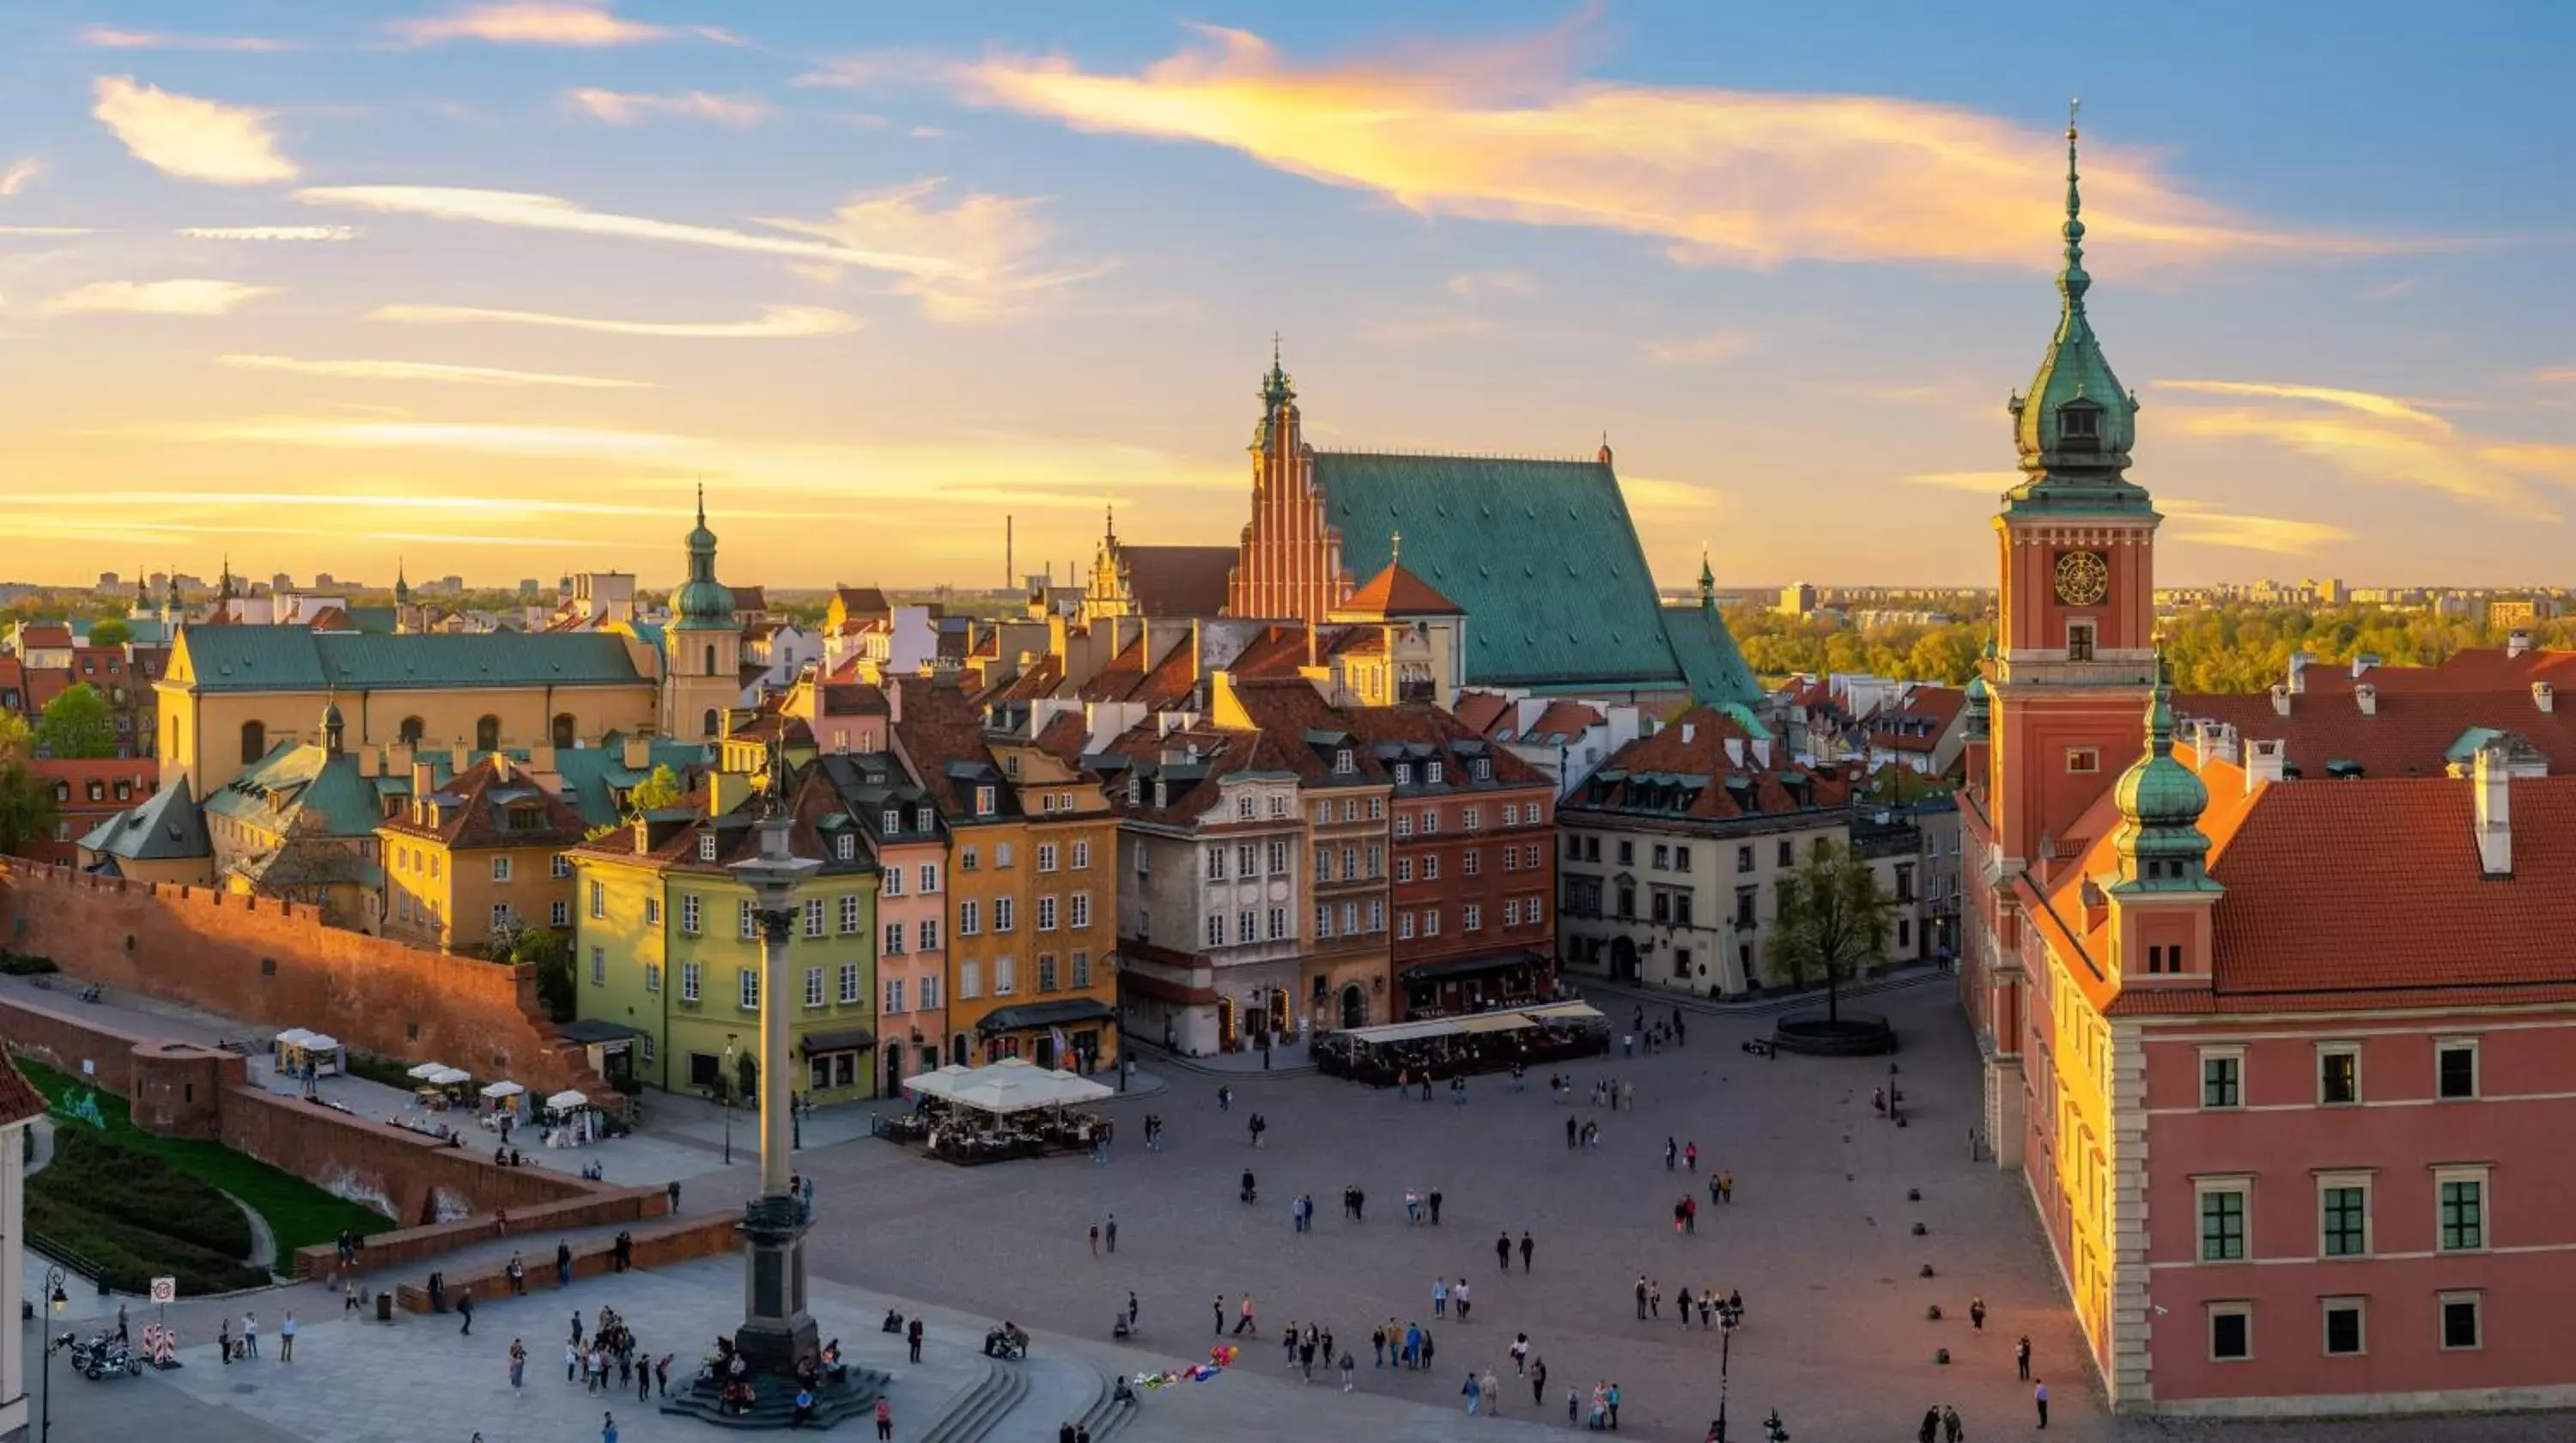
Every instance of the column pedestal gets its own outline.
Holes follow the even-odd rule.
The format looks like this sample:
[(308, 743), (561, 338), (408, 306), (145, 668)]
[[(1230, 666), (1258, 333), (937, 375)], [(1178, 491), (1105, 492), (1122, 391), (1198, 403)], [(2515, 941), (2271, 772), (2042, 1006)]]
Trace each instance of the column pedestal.
[(807, 1312), (806, 1221), (800, 1202), (779, 1193), (748, 1202), (741, 1228), (747, 1250), (745, 1321), (736, 1334), (736, 1344), (753, 1372), (768, 1375), (792, 1375), (801, 1361), (820, 1358), (817, 1325)]

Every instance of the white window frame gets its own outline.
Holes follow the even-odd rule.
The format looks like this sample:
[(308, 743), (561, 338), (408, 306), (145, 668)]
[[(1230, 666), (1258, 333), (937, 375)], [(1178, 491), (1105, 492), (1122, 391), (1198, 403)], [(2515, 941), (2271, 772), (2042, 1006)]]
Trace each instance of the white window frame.
[(920, 1010), (935, 1010), (941, 1005), (939, 990), (940, 978), (937, 973), (923, 974), (920, 980), (918, 1006)]
[(884, 938), (881, 956), (900, 956), (906, 953), (907, 924), (899, 920), (886, 923), (884, 927)]
[(970, 899), (958, 903), (957, 934), (962, 937), (971, 937), (980, 935), (981, 920), (980, 915), (980, 902)]
[[(2434, 1234), (2433, 1249), (2436, 1254), (2471, 1254), (2493, 1251), (2492, 1169), (2487, 1163), (2434, 1166)], [(2477, 1225), (2479, 1242), (2473, 1247), (2444, 1247), (2442, 1240), (2442, 1190), (2445, 1183), (2474, 1182), (2478, 1185)]]
[(882, 1011), (892, 1015), (910, 1010), (905, 1007), (905, 979), (900, 977), (884, 979), (885, 996)]
[(648, 994), (659, 994), (662, 986), (662, 964), (649, 962), (644, 965), (645, 989)]
[(1396, 940), (1412, 940), (1415, 935), (1415, 919), (1411, 912), (1400, 911), (1397, 915)]
[(1014, 957), (1003, 956), (993, 959), (993, 995), (997, 997), (1012, 995), (1016, 990), (1016, 962)]
[(683, 894), (681, 898), (681, 930), (684, 935), (695, 936), (700, 933), (700, 898), (695, 894)]
[[(2361, 1060), (2361, 1044), (2351, 1041), (2333, 1041), (2314, 1044), (2315, 1098), (2319, 1107), (2352, 1107), (2361, 1105), (2364, 1096)], [(2329, 1100), (2327, 1093), (2327, 1080), (2329, 1060), (2335, 1058), (2349, 1058), (2351, 1063), (2351, 1097), (2340, 1100)]]
[(737, 968), (737, 1006), (741, 1011), (754, 1012), (759, 1011), (761, 969), (757, 966), (743, 966)]
[(973, 1000), (981, 998), (981, 963), (973, 958), (959, 962), (958, 971), (959, 986), (955, 991), (959, 1000)]
[[(2445, 1037), (2436, 1039), (2434, 1045), (2434, 1073), (2432, 1093), (2435, 1101), (2475, 1101), (2483, 1095), (2482, 1048), (2478, 1037)], [(2470, 1091), (2464, 1096), (2454, 1097), (2442, 1093), (2442, 1062), (2444, 1053), (2465, 1050), (2470, 1056)]]
[(1091, 844), (1087, 839), (1074, 841), (1070, 846), (1069, 869), (1077, 871), (1087, 870), (1090, 866)]
[(659, 927), (661, 923), (661, 906), (659, 898), (648, 896), (644, 902), (644, 925), (648, 927)]
[[(2483, 1289), (2460, 1289), (2437, 1292), (2436, 1325), (2438, 1350), (2446, 1352), (2482, 1351), (2485, 1343)], [(2466, 1304), (2475, 1309), (2477, 1340), (2471, 1344), (2453, 1345), (2448, 1338), (2448, 1311), (2455, 1304)]]
[(505, 903), (492, 904), (490, 923), (491, 928), (497, 932), (508, 930), (514, 919), (514, 915), (509, 904)]
[(594, 986), (605, 986), (607, 978), (606, 956), (604, 947), (594, 945), (590, 950), (590, 980)]
[(1038, 932), (1052, 932), (1057, 930), (1058, 916), (1058, 898), (1051, 893), (1037, 898), (1036, 920)]
[(1462, 906), (1461, 931), (1469, 933), (1478, 932), (1482, 930), (1480, 905), (1470, 901)]
[(1210, 948), (1226, 946), (1226, 920), (1222, 913), (1211, 912), (1206, 916), (1203, 931), (1205, 939), (1204, 945)]
[(1036, 870), (1042, 874), (1054, 873), (1058, 869), (1059, 850), (1057, 844), (1050, 842), (1041, 842), (1036, 849)]
[(917, 877), (918, 884), (917, 891), (924, 895), (937, 893), (940, 889), (939, 863), (933, 862), (924, 862), (919, 865)]
[(1008, 894), (992, 898), (992, 932), (996, 935), (1008, 934), (1014, 930), (1016, 919), (1016, 898)]
[(738, 928), (739, 938), (743, 940), (751, 940), (759, 937), (759, 927), (754, 901), (748, 898), (738, 899)]
[(1087, 929), (1091, 924), (1091, 898), (1088, 891), (1070, 893), (1068, 925), (1073, 931)]
[(809, 939), (818, 939), (827, 935), (825, 902), (820, 898), (809, 898), (803, 904), (803, 936)]
[[(2256, 1356), (2256, 1343), (2253, 1322), (2254, 1308), (2252, 1302), (2247, 1300), (2210, 1301), (2204, 1305), (2204, 1345), (2209, 1361), (2216, 1364), (2250, 1363)], [(2242, 1355), (2221, 1356), (2216, 1349), (2217, 1319), (2229, 1316), (2240, 1317), (2244, 1320), (2243, 1333), (2245, 1347)]]
[(836, 852), (837, 860), (845, 862), (854, 860), (856, 852), (856, 839), (854, 835), (844, 834), (836, 837)]
[[(2375, 1249), (2375, 1192), (2372, 1173), (2365, 1171), (2341, 1171), (2316, 1174), (2318, 1232), (2317, 1256), (2325, 1261), (2371, 1257)], [(2324, 1210), (2325, 1192), (2336, 1189), (2359, 1189), (2362, 1194), (2362, 1239), (2360, 1253), (2330, 1253), (2327, 1249), (2327, 1219)]]
[(921, 919), (916, 926), (916, 951), (923, 953), (939, 951), (939, 921), (935, 919)]
[[(2198, 1052), (2199, 1065), (2195, 1075), (2195, 1094), (2199, 1110), (2240, 1111), (2244, 1109), (2246, 1048), (2240, 1046), (2201, 1047)], [(2212, 1103), (2208, 1101), (2208, 1064), (2213, 1060), (2230, 1062), (2232, 1066), (2235, 1101), (2228, 1103)]]
[(880, 888), (881, 895), (888, 897), (899, 897), (904, 895), (903, 868), (899, 865), (887, 867), (883, 875)]
[(701, 862), (711, 862), (716, 859), (718, 843), (715, 835), (711, 832), (701, 834), (698, 841), (698, 857)]
[[(2194, 1243), (2193, 1260), (2200, 1265), (2221, 1266), (2244, 1264), (2253, 1260), (2253, 1177), (2247, 1173), (2193, 1178), (2194, 1197), (2192, 1214)], [(2205, 1230), (2205, 1199), (2210, 1196), (2233, 1193), (2240, 1198), (2240, 1254), (2234, 1258), (2208, 1256), (2208, 1236)]]
[(855, 934), (860, 931), (862, 918), (861, 897), (858, 893), (844, 894), (839, 900), (838, 931), (844, 935)]
[(702, 1000), (703, 967), (698, 961), (686, 960), (681, 963), (681, 1001), (694, 1006)]
[[(2321, 1297), (2319, 1315), (2319, 1343), (2321, 1355), (2331, 1358), (2368, 1356), (2369, 1323), (2366, 1297), (2358, 1295)], [(2350, 1311), (2356, 1314), (2356, 1346), (2348, 1351), (2337, 1351), (2332, 1347), (2331, 1316), (2340, 1311)]]
[(825, 968), (819, 965), (806, 967), (804, 974), (804, 1004), (808, 1009), (827, 1006), (828, 995)]
[(555, 879), (563, 879), (572, 875), (573, 870), (570, 857), (558, 852), (549, 858), (549, 876)]
[(570, 903), (566, 900), (558, 898), (549, 902), (549, 924), (553, 927), (560, 929), (570, 925)]

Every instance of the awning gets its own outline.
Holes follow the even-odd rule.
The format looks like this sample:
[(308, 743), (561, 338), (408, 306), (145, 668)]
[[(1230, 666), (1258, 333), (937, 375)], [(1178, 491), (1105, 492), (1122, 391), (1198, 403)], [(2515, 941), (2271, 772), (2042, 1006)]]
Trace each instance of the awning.
[(635, 1039), (650, 1035), (641, 1029), (616, 1022), (596, 1019), (581, 1019), (559, 1025), (558, 1032), (563, 1038), (587, 1045)]
[(526, 1087), (513, 1081), (504, 1080), (489, 1084), (480, 1090), (483, 1098), (495, 1100), (519, 1096), (526, 1092)]
[(1479, 957), (1450, 959), (1414, 965), (1402, 970), (1406, 981), (1423, 981), (1496, 972), (1515, 967), (1543, 965), (1544, 960), (1539, 953), (1525, 949)]
[(585, 1094), (577, 1090), (568, 1089), (554, 1094), (547, 1099), (546, 1105), (549, 1109), (559, 1111), (568, 1111), (589, 1106), (589, 1100)]
[(434, 1061), (419, 1064), (409, 1069), (407, 1075), (415, 1080), (430, 1081), (435, 1075), (450, 1070), (445, 1064)]
[(1501, 1012), (1469, 1015), (1455, 1019), (1459, 1032), (1470, 1034), (1523, 1030), (1533, 1025), (1529, 1017), (1522, 1012)]
[(1586, 1003), (1577, 1001), (1565, 1001), (1521, 1010), (1522, 1014), (1536, 1021), (1579, 1021), (1603, 1019), (1606, 1014)]
[(805, 1033), (801, 1039), (801, 1049), (808, 1056), (823, 1053), (872, 1049), (876, 1044), (876, 1039), (869, 1029), (862, 1027), (849, 1027), (838, 1029)]
[(1074, 998), (997, 1008), (977, 1022), (977, 1031), (987, 1033), (1033, 1029), (1080, 1023), (1113, 1021), (1116, 1013), (1108, 1004), (1092, 998)]

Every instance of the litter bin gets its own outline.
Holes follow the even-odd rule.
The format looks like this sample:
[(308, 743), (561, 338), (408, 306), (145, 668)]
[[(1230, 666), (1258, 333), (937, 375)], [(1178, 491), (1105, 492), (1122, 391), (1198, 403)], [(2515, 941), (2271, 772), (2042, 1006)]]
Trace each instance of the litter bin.
[(392, 1322), (394, 1295), (391, 1289), (377, 1291), (375, 1298), (375, 1314), (379, 1322)]

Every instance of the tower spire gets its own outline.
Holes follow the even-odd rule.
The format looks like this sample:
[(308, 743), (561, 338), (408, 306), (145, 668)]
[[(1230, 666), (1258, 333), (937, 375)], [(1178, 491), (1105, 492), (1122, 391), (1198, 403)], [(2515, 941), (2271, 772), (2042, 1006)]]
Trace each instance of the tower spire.
[(2064, 246), (2064, 264), (2059, 277), (2059, 287), (2071, 311), (2081, 313), (2084, 303), (2084, 296), (2089, 287), (2089, 276), (2083, 268), (2082, 244), (2085, 228), (2081, 219), (2078, 155), (2080, 98), (2070, 100), (2066, 135), (2068, 160), (2065, 217), (2061, 230)]

